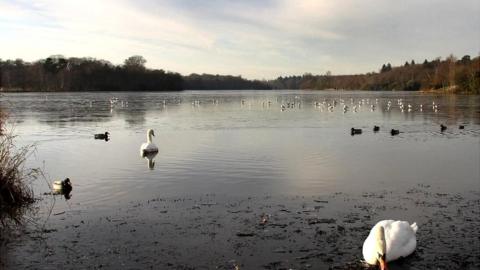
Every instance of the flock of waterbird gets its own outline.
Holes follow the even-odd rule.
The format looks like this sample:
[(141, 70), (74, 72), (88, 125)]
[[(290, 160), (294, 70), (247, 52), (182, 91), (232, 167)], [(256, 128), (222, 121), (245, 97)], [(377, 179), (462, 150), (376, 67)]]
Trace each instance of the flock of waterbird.
[[(333, 99), (328, 102), (326, 98), (322, 102), (314, 101), (313, 103), (315, 107), (320, 109), (320, 111), (327, 111), (332, 112), (339, 104), (344, 114), (350, 111), (354, 113), (358, 112), (366, 108), (373, 112), (377, 110), (380, 106), (378, 98), (370, 100), (369, 98), (364, 98), (357, 100), (350, 98), (349, 101), (349, 102), (341, 98), (337, 99)], [(411, 112), (416, 109), (421, 112), (424, 110), (424, 104), (419, 104), (416, 108), (410, 103), (405, 104), (403, 99), (399, 98), (401, 99), (396, 99), (396, 103), (400, 112)], [(385, 108), (385, 111), (389, 111), (395, 106), (392, 106), (392, 100), (387, 100)], [(435, 104), (435, 101), (432, 101), (431, 108), (433, 112), (438, 113), (438, 104)], [(286, 107), (282, 105), (281, 108), (283, 111)], [(291, 107), (289, 103), (287, 103), (287, 107)], [(295, 107), (295, 101), (292, 106)], [(428, 106), (426, 104), (425, 108)]]
[[(325, 98), (321, 101), (313, 101), (313, 107), (321, 111), (333, 112), (338, 107), (342, 108), (343, 113), (351, 112), (356, 113), (368, 109), (373, 112), (382, 107), (377, 97), (376, 99), (365, 98), (357, 99), (351, 98), (347, 99), (339, 98), (335, 98), (329, 99)], [(430, 108), (435, 113), (439, 112), (438, 104), (436, 104), (434, 100), (430, 103), (414, 105), (405, 102), (402, 98), (392, 100), (387, 100), (383, 109), (387, 112), (398, 107), (400, 112), (408, 112), (417, 111), (422, 112)], [(302, 108), (302, 101), (299, 96), (295, 96), (293, 100), (285, 101), (277, 96), (276, 103), (280, 105), (280, 110), (283, 111), (290, 109)], [(116, 97), (110, 97), (109, 102), (111, 108), (120, 107), (128, 107), (129, 103)], [(215, 99), (201, 100), (195, 100), (191, 101), (192, 107), (200, 107), (201, 105), (208, 104), (218, 105), (220, 101), (214, 98)], [(265, 100), (260, 102), (262, 107), (266, 107), (270, 108), (273, 104), (272, 100)], [(240, 103), (242, 107), (247, 106), (251, 107), (253, 103), (244, 99), (241, 99)], [(164, 99), (157, 104), (160, 106), (166, 106), (171, 102)], [(183, 103), (179, 99), (176, 104)], [(91, 107), (93, 103), (91, 100), (90, 105)]]
[[(351, 127), (350, 133), (352, 136), (362, 134), (363, 130), (361, 129)], [(391, 129), (389, 133), (393, 136), (397, 135), (401, 133), (400, 130), (396, 129)], [(443, 132), (447, 130), (447, 126), (446, 126), (442, 124), (440, 126), (440, 131)], [(380, 127), (376, 125), (373, 128), (373, 132), (375, 133), (380, 131)], [(459, 125), (458, 127), (459, 129), (463, 129), (466, 127), (463, 125)]]
[[(333, 112), (337, 107), (341, 107), (344, 114), (350, 111), (354, 113), (360, 112), (365, 108), (370, 108), (370, 111), (373, 112), (380, 108), (382, 109), (378, 99), (363, 98), (356, 100), (352, 98), (346, 100), (341, 98), (335, 99), (335, 98), (328, 100), (324, 97), (323, 101), (313, 101), (313, 107), (321, 111)], [(408, 113), (414, 111), (422, 112), (428, 108), (435, 113), (439, 112), (438, 104), (436, 104), (434, 100), (430, 103), (414, 105), (407, 103), (401, 98), (393, 100), (387, 100), (383, 108), (386, 113), (397, 107), (401, 113), (407, 112)], [(299, 97), (295, 96), (294, 100), (286, 102), (281, 101), (277, 98), (276, 102), (280, 104), (280, 109), (282, 112), (290, 109), (302, 108), (302, 103)], [(352, 127), (350, 133), (352, 136), (362, 134), (363, 130), (361, 129)], [(272, 101), (268, 100), (260, 102), (262, 107), (272, 107)], [(399, 135), (402, 132), (398, 129), (390, 129), (391, 136)], [(252, 103), (242, 99), (240, 102), (242, 106), (250, 106), (251, 108)], [(191, 106), (200, 106), (203, 102), (199, 100), (194, 100)], [(372, 132), (376, 133), (380, 131), (380, 127), (375, 125)], [(448, 127), (442, 124), (440, 126), (440, 131), (444, 132)], [(218, 99), (213, 99), (211, 104), (219, 104)], [(465, 125), (459, 125), (458, 129), (464, 129)]]
[[(392, 110), (393, 108), (397, 108), (401, 113), (414, 111), (423, 112), (425, 107), (425, 109), (430, 108), (432, 112), (436, 113), (439, 111), (438, 104), (436, 104), (434, 100), (430, 103), (414, 105), (407, 103), (401, 98), (390, 100), (386, 100), (384, 108), (382, 108), (378, 98), (373, 99), (367, 98), (361, 98), (356, 100), (353, 98), (346, 99), (340, 98), (335, 98), (329, 99), (325, 98), (321, 101), (313, 101), (314, 108), (322, 111), (333, 112), (338, 107), (342, 108), (344, 114), (350, 111), (356, 113), (368, 108), (373, 112), (380, 108), (387, 112)], [(293, 100), (285, 101), (277, 96), (276, 103), (280, 105), (280, 109), (282, 112), (290, 109), (302, 109), (302, 101), (299, 96), (295, 96)], [(204, 104), (210, 104), (217, 105), (220, 103), (218, 99), (213, 99), (209, 100), (193, 100), (191, 103), (193, 107), (199, 107)], [(116, 96), (109, 99), (111, 109), (117, 106), (128, 107), (128, 101), (119, 100)], [(363, 129), (351, 127), (350, 132), (351, 135), (358, 135), (363, 133)], [(261, 106), (270, 108), (273, 103), (271, 100), (261, 101)], [(103, 139), (107, 141), (109, 140), (108, 133), (96, 135), (95, 139)], [(242, 107), (247, 106), (252, 107), (252, 102), (241, 99), (240, 103)], [(397, 129), (390, 129), (390, 136), (400, 135), (401, 131)], [(166, 107), (168, 102), (164, 99), (157, 105)], [(375, 125), (372, 132), (376, 133), (380, 131), (380, 127)], [(442, 124), (440, 126), (440, 131), (444, 132), (448, 127)], [(464, 125), (460, 125), (458, 129), (464, 129)]]
[[(350, 111), (354, 113), (362, 111), (366, 108), (373, 112), (380, 108), (380, 104), (378, 98), (373, 99), (367, 98), (363, 98), (356, 100), (353, 97), (348, 100), (340, 98), (337, 99), (333, 98), (329, 100), (325, 98), (321, 101), (313, 101), (313, 107), (321, 111), (333, 112), (337, 107), (341, 107), (344, 114)], [(422, 112), (427, 108), (431, 108), (432, 111), (436, 113), (439, 111), (438, 105), (433, 100), (431, 104), (425, 104), (413, 105), (410, 103), (405, 103), (403, 99), (402, 98), (394, 100), (400, 112), (411, 112), (416, 110)], [(280, 110), (283, 111), (290, 109), (302, 108), (302, 102), (299, 96), (295, 96), (293, 100), (289, 101), (280, 100), (278, 97), (275, 103), (280, 104)], [(203, 104), (212, 104), (216, 105), (220, 103), (218, 99), (212, 99), (207, 101), (193, 100), (191, 103), (193, 107), (197, 107)], [(390, 99), (386, 101), (385, 111), (389, 111), (395, 107)], [(270, 100), (260, 101), (262, 107), (271, 107), (274, 103)], [(248, 102), (243, 99), (240, 102), (241, 106), (252, 106), (252, 102)], [(163, 99), (163, 105), (166, 105), (166, 101)]]

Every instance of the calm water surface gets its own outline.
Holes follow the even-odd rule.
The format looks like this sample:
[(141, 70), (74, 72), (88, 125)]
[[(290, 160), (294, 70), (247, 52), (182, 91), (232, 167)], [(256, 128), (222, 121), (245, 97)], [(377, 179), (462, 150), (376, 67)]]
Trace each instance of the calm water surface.
[[(191, 196), (214, 193), (231, 196), (286, 195), (318, 195), (339, 192), (357, 193), (390, 189), (406, 189), (418, 184), (431, 185), (436, 191), (461, 192), (480, 189), (480, 96), (439, 96), (402, 92), (369, 92), (253, 91), (186, 91), (171, 93), (7, 93), (0, 97), (0, 107), (7, 111), (18, 135), (18, 145), (36, 144), (36, 152), (29, 160), (29, 165), (44, 168), (50, 181), (70, 177), (74, 186), (72, 200), (55, 205), (58, 211), (66, 207), (78, 209), (106, 209), (141, 199), (162, 196)], [(155, 131), (154, 141), (159, 148), (159, 153), (151, 161), (139, 155), (139, 147), (146, 139), (146, 131), (149, 127)], [(35, 193), (42, 194), (50, 189), (43, 179), (35, 182)], [(94, 140), (93, 133), (111, 133), (111, 141)], [(363, 128), (363, 134), (350, 136), (350, 127)], [(403, 133), (392, 137), (389, 132), (393, 127)], [(440, 132), (440, 123), (449, 126), (445, 132)], [(380, 132), (374, 133), (372, 129), (374, 125), (380, 126)], [(113, 96), (119, 99), (113, 107), (110, 100)], [(327, 106), (335, 101), (337, 105), (329, 110)], [(404, 112), (399, 107), (399, 98), (404, 105)], [(438, 106), (436, 112), (432, 107), (433, 101)], [(345, 103), (349, 108), (347, 112), (342, 109)], [(457, 127), (461, 124), (466, 126), (463, 131)]]

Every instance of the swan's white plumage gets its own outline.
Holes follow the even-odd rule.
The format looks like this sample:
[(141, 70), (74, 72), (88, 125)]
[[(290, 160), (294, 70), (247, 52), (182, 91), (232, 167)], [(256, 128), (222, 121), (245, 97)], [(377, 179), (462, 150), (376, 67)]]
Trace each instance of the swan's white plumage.
[(158, 152), (158, 148), (152, 141), (152, 136), (154, 136), (154, 132), (152, 129), (148, 129), (147, 134), (147, 142), (143, 143), (140, 148), (140, 153), (141, 155), (149, 153), (154, 153)]
[(375, 232), (376, 232), (378, 226), (382, 226), (385, 232), (386, 252), (386, 261), (389, 262), (409, 255), (413, 253), (416, 247), (416, 234), (418, 227), (416, 223), (410, 224), (406, 221), (382, 220), (373, 227), (363, 245), (363, 255), (366, 262), (370, 264), (377, 264), (378, 256), (378, 252), (376, 245), (377, 241)]

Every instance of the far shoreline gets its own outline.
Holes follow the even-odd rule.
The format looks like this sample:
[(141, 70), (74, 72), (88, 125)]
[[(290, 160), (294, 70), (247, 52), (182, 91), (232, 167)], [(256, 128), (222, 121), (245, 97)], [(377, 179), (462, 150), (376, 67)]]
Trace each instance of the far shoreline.
[(227, 92), (232, 91), (259, 91), (263, 92), (274, 91), (299, 91), (321, 92), (325, 91), (338, 92), (350, 91), (355, 92), (403, 92), (427, 94), (442, 95), (480, 95), (477, 93), (462, 91), (456, 86), (452, 86), (436, 89), (422, 89), (413, 91), (411, 90), (376, 90), (354, 89), (193, 89), (171, 90), (84, 90), (80, 91), (64, 90), (60, 91), (38, 90), (4, 89), (0, 89), (0, 94), (5, 93), (47, 93), (51, 94), (60, 93), (107, 93), (105, 92), (116, 93), (136, 92), (141, 93), (167, 93), (174, 92), (174, 93), (190, 91), (196, 91), (200, 92), (205, 91), (223, 91)]

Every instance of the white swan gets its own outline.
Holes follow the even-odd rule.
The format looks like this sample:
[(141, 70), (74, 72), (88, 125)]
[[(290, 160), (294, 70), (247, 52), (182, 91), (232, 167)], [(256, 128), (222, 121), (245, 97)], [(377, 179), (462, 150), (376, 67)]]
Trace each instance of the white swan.
[(363, 255), (366, 262), (372, 265), (380, 264), (380, 269), (382, 270), (386, 269), (386, 262), (392, 261), (409, 255), (414, 252), (416, 245), (416, 234), (418, 227), (416, 223), (410, 224), (406, 221), (382, 220), (373, 227), (363, 245)]
[(144, 154), (152, 153), (156, 153), (158, 152), (158, 148), (152, 141), (152, 136), (156, 136), (154, 135), (154, 131), (152, 129), (148, 129), (147, 134), (147, 142), (142, 144), (140, 148), (140, 153), (143, 157)]

